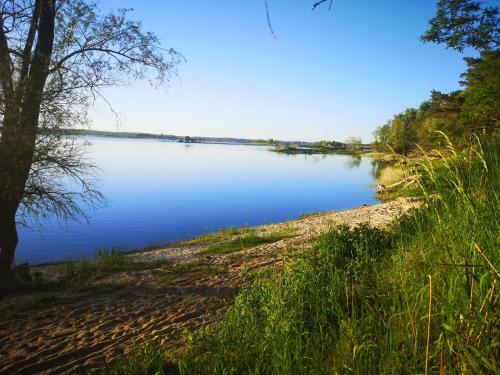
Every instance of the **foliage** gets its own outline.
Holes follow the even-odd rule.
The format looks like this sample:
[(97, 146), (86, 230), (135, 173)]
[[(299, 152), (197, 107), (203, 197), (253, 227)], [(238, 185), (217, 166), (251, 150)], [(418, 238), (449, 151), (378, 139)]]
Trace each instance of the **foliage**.
[(474, 48), (480, 52), (480, 56), (475, 58), (470, 57), (464, 58), (468, 66), (467, 72), (462, 75), (464, 90), (452, 92), (447, 94), (432, 90), (430, 100), (423, 102), (418, 109), (407, 109), (376, 130), (374, 134), (374, 147), (381, 151), (390, 150), (405, 154), (416, 149), (417, 144), (425, 149), (440, 148), (445, 140), (439, 134), (444, 131), (458, 147), (465, 147), (470, 144), (475, 135), (494, 136), (498, 132), (500, 121), (500, 53), (498, 49), (500, 41), (500, 27), (499, 10), (497, 6), (485, 6), (481, 1), (461, 0), (439, 0), (436, 16), (430, 20), (431, 28), (422, 36), (422, 40), (428, 42), (443, 43), (448, 47), (462, 52), (467, 48)]
[(34, 154), (29, 176), (25, 185), (23, 199), (17, 214), (17, 220), (19, 224), (30, 227), (37, 226), (39, 219), (53, 215), (62, 220), (86, 218), (87, 214), (85, 208), (95, 208), (105, 204), (105, 198), (97, 189), (96, 185), (97, 177), (97, 170), (90, 160), (85, 156), (89, 143), (85, 141), (79, 141), (72, 137), (65, 136), (57, 129), (53, 129), (49, 132), (42, 132), (37, 138)]
[(346, 140), (347, 148), (352, 151), (356, 152), (361, 151), (362, 147), (362, 142), (361, 138), (356, 137), (352, 136), (349, 136)]
[(181, 373), (266, 373), (291, 373), (294, 369), (302, 373), (324, 373), (324, 361), (329, 355), (328, 346), (333, 344), (336, 328), (340, 323), (334, 311), (339, 309), (348, 314), (355, 314), (351, 304), (343, 304), (345, 283), (351, 284), (370, 276), (370, 263), (379, 256), (378, 249), (382, 249), (391, 241), (386, 233), (363, 226), (354, 230), (342, 225), (322, 239), (316, 250), (306, 255), (295, 264), (294, 268), (269, 280), (264, 280), (239, 296), (233, 308), (229, 311), (221, 325), (201, 332), (191, 337), (192, 352), (180, 365)]
[(324, 140), (324, 141), (313, 142), (312, 147), (318, 148), (331, 149), (341, 149), (345, 148), (345, 144), (344, 144), (340, 142), (332, 141), (328, 141)]
[(463, 93), (464, 101), (461, 112), (460, 123), (467, 128), (478, 132), (490, 134), (497, 131), (500, 127), (500, 49), (493, 52), (483, 52), (480, 58), (466, 58), (469, 68), (463, 75), (465, 79), (464, 84), (467, 86)]
[(496, 135), (500, 124), (500, 55), (499, 51), (482, 53), (480, 58), (470, 58), (466, 59), (469, 66), (467, 72), (463, 74), (465, 89), (447, 94), (432, 90), (430, 100), (423, 102), (418, 109), (409, 109), (395, 116), (389, 121), (374, 132), (375, 141), (374, 146), (377, 150), (386, 151), (391, 150), (405, 155), (416, 150), (419, 146), (425, 149), (441, 148), (446, 142), (440, 133), (446, 133), (459, 148), (464, 148), (471, 143), (475, 134), (481, 137)]
[(221, 240), (241, 234), (248, 232), (251, 229), (247, 226), (241, 227), (241, 228), (233, 226), (223, 227), (218, 231), (220, 232), (210, 233), (200, 236), (187, 242), (191, 244), (198, 243), (202, 243)]
[(391, 122), (391, 131), (389, 141), (392, 144), (395, 151), (404, 155), (407, 155), (409, 151), (411, 146), (415, 141), (415, 120), (417, 111), (414, 109), (408, 109), (403, 112), (395, 116), (394, 117)]
[(498, 7), (486, 7), (482, 1), (468, 0), (439, 0), (437, 10), (436, 16), (429, 21), (430, 29), (422, 36), (422, 40), (426, 42), (443, 43), (449, 48), (463, 52), (465, 48), (470, 47), (481, 51), (497, 49), (500, 43), (500, 20)]

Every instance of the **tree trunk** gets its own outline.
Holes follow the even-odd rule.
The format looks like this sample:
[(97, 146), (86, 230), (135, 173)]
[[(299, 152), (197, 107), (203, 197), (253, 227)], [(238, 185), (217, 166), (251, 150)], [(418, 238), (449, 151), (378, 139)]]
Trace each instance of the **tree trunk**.
[[(23, 198), (25, 186), (33, 160), (43, 89), (47, 78), (54, 38), (55, 14), (55, 0), (43, 0), (35, 4), (34, 22), (39, 19), (37, 43), (31, 61), (25, 61), (29, 66), (29, 75), (26, 82), (22, 82), (23, 89), (21, 94), (17, 98), (13, 89), (13, 75), (12, 63), (8, 54), (8, 47), (3, 28), (3, 22), (0, 22), (0, 76), (5, 102), (5, 113), (3, 121), (2, 137), (0, 139), (0, 278), (11, 274), (10, 269), (15, 257), (15, 251), (18, 241), (16, 226), (16, 213)], [(29, 40), (27, 45), (31, 46), (34, 40)]]
[[(15, 251), (18, 241), (18, 237), (16, 227), (16, 213), (22, 199), (25, 185), (29, 171), (30, 161), (32, 157), (32, 153), (27, 152), (26, 142), (16, 131), (12, 131), (12, 127), (5, 126), (0, 143), (0, 274), (0, 278), (12, 266), (15, 255)], [(30, 159), (25, 158), (30, 155)]]
[(16, 214), (16, 210), (7, 206), (12, 206), (12, 204), (7, 202), (0, 202), (0, 275), (6, 275), (14, 261), (15, 255), (15, 250), (18, 242), (18, 238), (15, 219)]

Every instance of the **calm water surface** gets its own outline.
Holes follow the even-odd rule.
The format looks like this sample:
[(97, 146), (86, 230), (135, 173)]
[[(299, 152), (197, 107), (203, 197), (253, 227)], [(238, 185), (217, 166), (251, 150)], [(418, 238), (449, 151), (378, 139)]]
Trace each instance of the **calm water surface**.
[(45, 220), (39, 230), (21, 230), (16, 262), (37, 263), (58, 260), (92, 257), (97, 249), (115, 246), (124, 249), (133, 249), (155, 244), (163, 244), (187, 239), (207, 232), (216, 231), (223, 227), (266, 224), (296, 218), (301, 214), (319, 211), (343, 209), (377, 202), (373, 186), (374, 180), (372, 171), (376, 167), (371, 159), (336, 155), (285, 155), (267, 151), (265, 147), (174, 143), (151, 140), (136, 140), (89, 138), (92, 142), (91, 157), (100, 169), (100, 188), (108, 200), (108, 205), (90, 213), (90, 223), (70, 222), (62, 226), (54, 220)]

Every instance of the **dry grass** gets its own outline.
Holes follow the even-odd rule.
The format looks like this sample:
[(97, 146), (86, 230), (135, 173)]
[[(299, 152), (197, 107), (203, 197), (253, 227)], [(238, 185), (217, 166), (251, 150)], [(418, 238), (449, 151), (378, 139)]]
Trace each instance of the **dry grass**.
[(408, 177), (407, 171), (401, 167), (393, 165), (392, 166), (388, 166), (380, 170), (380, 174), (377, 180), (381, 185), (388, 186), (396, 183)]

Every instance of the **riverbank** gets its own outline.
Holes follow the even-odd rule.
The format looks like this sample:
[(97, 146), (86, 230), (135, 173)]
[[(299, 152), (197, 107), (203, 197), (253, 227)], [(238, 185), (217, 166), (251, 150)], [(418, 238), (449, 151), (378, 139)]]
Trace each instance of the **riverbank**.
[(314, 244), (315, 240), (335, 225), (342, 224), (353, 226), (366, 223), (374, 227), (385, 227), (405, 213), (419, 205), (418, 201), (406, 197), (386, 203), (341, 211), (308, 215), (301, 219), (278, 224), (229, 231), (162, 248), (131, 254), (123, 269), (76, 279), (79, 269), (68, 270), (67, 265), (61, 264), (33, 268), (42, 281), (32, 290), (7, 296), (0, 301), (0, 328), (3, 333), (0, 343), (8, 351), (0, 357), (0, 373), (73, 373), (78, 370), (99, 367), (115, 358), (127, 353), (134, 344), (157, 339), (164, 348), (172, 350), (181, 346), (184, 339), (182, 332), (187, 329), (192, 330), (219, 320), (242, 288), (246, 288), (257, 275), (282, 268)]

